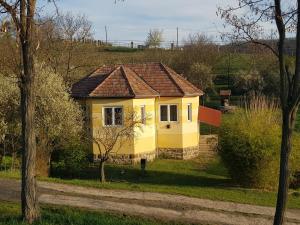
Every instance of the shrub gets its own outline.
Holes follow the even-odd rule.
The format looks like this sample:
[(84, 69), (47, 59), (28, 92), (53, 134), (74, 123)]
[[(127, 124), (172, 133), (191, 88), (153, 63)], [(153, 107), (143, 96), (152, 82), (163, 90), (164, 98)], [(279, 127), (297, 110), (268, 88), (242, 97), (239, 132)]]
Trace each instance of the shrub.
[[(221, 158), (227, 167), (232, 178), (237, 184), (248, 187), (268, 189), (273, 189), (277, 188), (278, 180), (280, 153), (281, 131), (279, 110), (275, 103), (267, 100), (261, 97), (256, 97), (243, 109), (238, 110), (224, 121), (220, 130), (219, 151)], [(294, 149), (291, 158), (291, 174), (294, 174), (299, 161), (299, 152), (298, 150), (300, 146), (299, 135), (295, 135), (293, 144)]]
[(88, 151), (84, 145), (79, 143), (75, 143), (68, 146), (66, 148), (57, 150), (53, 155), (53, 158), (51, 175), (62, 177), (80, 177), (80, 174), (88, 167), (89, 163), (88, 157), (89, 157)]

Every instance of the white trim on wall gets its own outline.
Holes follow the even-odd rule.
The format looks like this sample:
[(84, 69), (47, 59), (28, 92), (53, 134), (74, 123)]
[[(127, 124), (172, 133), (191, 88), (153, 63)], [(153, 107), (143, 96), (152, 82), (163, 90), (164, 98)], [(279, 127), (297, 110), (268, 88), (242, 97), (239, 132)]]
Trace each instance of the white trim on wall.
[[(116, 105), (114, 106), (108, 105), (106, 106), (102, 106), (102, 123), (103, 127), (116, 126), (123, 126), (124, 122), (124, 107), (121, 105)], [(105, 122), (105, 109), (108, 109), (106, 108), (111, 108), (112, 110), (112, 125), (106, 125)], [(115, 108), (121, 108), (122, 110), (122, 118), (121, 125), (115, 125)]]

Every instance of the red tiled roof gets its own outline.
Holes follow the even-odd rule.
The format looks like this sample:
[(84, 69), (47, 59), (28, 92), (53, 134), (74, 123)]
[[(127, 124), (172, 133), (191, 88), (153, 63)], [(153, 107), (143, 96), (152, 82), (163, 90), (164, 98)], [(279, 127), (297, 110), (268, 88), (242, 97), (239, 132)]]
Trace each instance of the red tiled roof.
[(176, 73), (175, 71), (168, 67), (164, 65), (163, 66), (167, 72), (174, 81), (184, 94), (186, 96), (192, 96), (196, 94), (194, 93), (198, 93), (198, 95), (203, 95), (203, 92), (196, 87), (191, 83), (188, 81), (182, 76)]
[(89, 95), (91, 97), (135, 97), (134, 93), (129, 84), (128, 81), (124, 75), (124, 72), (121, 67), (118, 67), (109, 74), (106, 79), (101, 82)]
[(132, 90), (137, 98), (140, 97), (148, 97), (159, 96), (159, 93), (156, 91), (143, 80), (140, 76), (130, 69), (122, 66), (121, 69), (122, 67), (125, 76), (130, 85)]
[(72, 90), (72, 97), (121, 97), (136, 98), (162, 96), (162, 97), (183, 96), (198, 96), (204, 93), (185, 79), (185, 78), (178, 74), (170, 68), (160, 63), (149, 63), (145, 64), (131, 64), (107, 66), (102, 66), (89, 75), (73, 85)]

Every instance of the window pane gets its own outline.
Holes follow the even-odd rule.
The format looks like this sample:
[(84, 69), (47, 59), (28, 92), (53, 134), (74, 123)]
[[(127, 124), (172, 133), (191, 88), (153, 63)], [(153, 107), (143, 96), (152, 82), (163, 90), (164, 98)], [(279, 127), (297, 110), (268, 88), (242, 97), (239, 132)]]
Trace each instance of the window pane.
[(160, 120), (163, 121), (168, 121), (168, 106), (166, 105), (161, 105), (160, 108)]
[(190, 104), (188, 104), (188, 121), (192, 121), (192, 105)]
[(114, 117), (115, 115), (115, 125), (122, 125), (123, 123), (123, 109), (119, 107), (120, 108), (114, 108), (115, 113)]
[(146, 124), (146, 117), (145, 106), (141, 106), (141, 122), (142, 124)]
[(170, 121), (177, 121), (177, 105), (170, 105)]
[(112, 125), (112, 108), (104, 108), (104, 121), (105, 125)]

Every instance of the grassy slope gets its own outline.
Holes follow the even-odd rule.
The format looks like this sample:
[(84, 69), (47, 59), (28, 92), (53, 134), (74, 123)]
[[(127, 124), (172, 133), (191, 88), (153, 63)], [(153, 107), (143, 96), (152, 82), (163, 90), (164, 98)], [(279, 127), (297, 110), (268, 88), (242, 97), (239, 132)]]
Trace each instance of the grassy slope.
[[(218, 160), (214, 160), (204, 167), (204, 160), (197, 159), (188, 161), (170, 160), (157, 160), (147, 165), (147, 174), (143, 176), (138, 166), (128, 166), (106, 165), (106, 171), (109, 182), (102, 184), (98, 181), (98, 168), (94, 167), (84, 173), (79, 177), (73, 177), (73, 179), (49, 178), (40, 178), (41, 180), (100, 188), (121, 189), (140, 191), (160, 192), (164, 193), (179, 194), (196, 197), (210, 199), (236, 202), (270, 206), (274, 206), (276, 201), (276, 193), (250, 189), (240, 188), (232, 184), (223, 166)], [(288, 207), (293, 208), (300, 208), (300, 196), (291, 194), (289, 198)], [(10, 173), (0, 172), (0, 177), (19, 177), (18, 173)]]
[[(136, 217), (126, 216), (108, 213), (93, 212), (79, 209), (64, 207), (42, 206), (42, 218), (43, 219), (33, 224), (38, 225), (97, 225), (136, 225), (152, 225), (175, 224), (173, 223), (166, 223), (160, 222), (153, 220), (144, 219)], [(24, 225), (27, 223), (22, 222), (20, 218), (20, 206), (14, 203), (2, 202), (0, 200), (0, 225)]]

